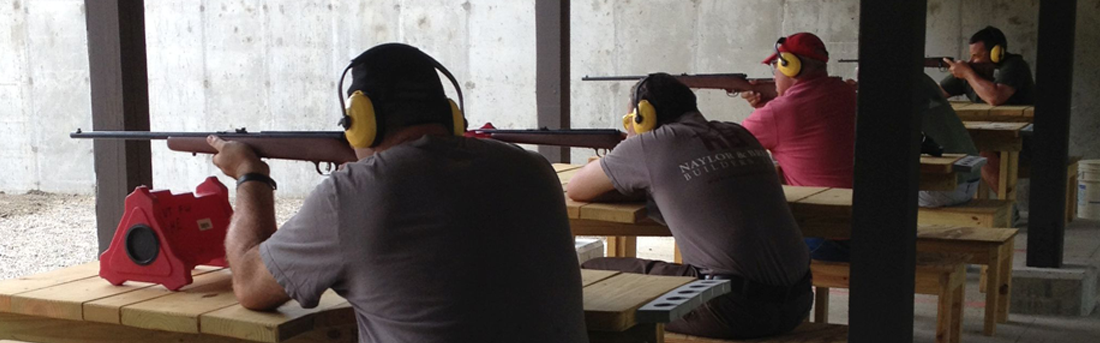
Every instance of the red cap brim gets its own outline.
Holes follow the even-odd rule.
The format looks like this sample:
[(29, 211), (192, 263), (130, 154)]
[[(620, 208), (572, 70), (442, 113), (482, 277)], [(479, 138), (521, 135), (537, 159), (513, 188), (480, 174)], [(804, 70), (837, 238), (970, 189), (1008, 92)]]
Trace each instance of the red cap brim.
[(775, 61), (777, 59), (778, 55), (777, 53), (772, 53), (770, 56), (765, 59), (761, 61), (762, 64), (769, 65)]

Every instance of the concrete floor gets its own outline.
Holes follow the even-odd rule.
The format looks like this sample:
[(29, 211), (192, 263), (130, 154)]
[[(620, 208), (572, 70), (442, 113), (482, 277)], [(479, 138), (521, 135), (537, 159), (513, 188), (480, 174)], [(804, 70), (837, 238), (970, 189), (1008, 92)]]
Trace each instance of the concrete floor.
[[(1010, 314), (1008, 323), (998, 325), (996, 335), (990, 338), (982, 334), (984, 315), (985, 295), (979, 291), (979, 269), (973, 266), (968, 271), (962, 338), (962, 342), (1020, 342), (1037, 343), (1041, 342), (1090, 343), (1100, 342), (1100, 310), (1093, 310), (1091, 315), (1082, 317), (1016, 314)], [(1097, 261), (1100, 256), (1100, 221), (1078, 219), (1066, 227), (1065, 264), (1070, 265), (1079, 265), (1088, 261)], [(934, 342), (937, 310), (937, 297), (929, 295), (916, 295), (914, 307), (914, 342)], [(668, 237), (644, 237), (638, 239), (638, 257), (671, 261), (673, 240)], [(848, 324), (849, 294), (848, 289), (832, 289), (830, 295), (830, 319), (831, 323)], [(1021, 225), (1021, 232), (1017, 238), (1017, 254), (1014, 261), (1018, 268), (1023, 268), (1026, 258), (1026, 225)], [(1093, 263), (1090, 268), (1100, 268)]]

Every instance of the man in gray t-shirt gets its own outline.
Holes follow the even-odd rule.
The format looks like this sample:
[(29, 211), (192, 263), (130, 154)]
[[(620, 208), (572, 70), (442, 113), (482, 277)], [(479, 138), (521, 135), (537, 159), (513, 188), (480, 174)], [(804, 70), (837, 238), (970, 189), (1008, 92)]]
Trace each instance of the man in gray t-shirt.
[[(306, 199), (299, 213), (275, 231), (272, 183), (267, 168), (246, 145), (210, 137), (210, 143), (220, 150), (213, 161), (228, 175), (239, 179), (235, 213), (226, 241), (228, 261), (233, 270), (233, 287), (240, 303), (250, 309), (272, 309), (292, 298), (306, 308), (316, 307), (323, 293), (330, 289), (346, 299), (355, 310), (360, 342), (586, 342), (580, 276), (559, 181), (547, 160), (509, 143), (456, 136), (466, 128), (460, 112), (445, 96), (435, 70), (451, 75), (425, 53), (403, 44), (389, 44), (373, 48), (352, 61), (348, 139), (360, 160), (347, 164), (324, 180)], [(358, 112), (363, 104), (357, 96), (369, 96), (374, 113)], [(376, 128), (379, 139), (359, 135)], [(370, 124), (367, 118), (374, 118), (378, 128), (358, 126)]]
[(645, 196), (657, 207), (681, 249), (684, 265), (630, 258), (602, 258), (585, 262), (584, 268), (617, 270), (640, 273), (689, 276), (733, 280), (734, 293), (714, 300), (667, 326), (669, 331), (719, 338), (757, 337), (779, 334), (793, 329), (806, 317), (812, 301), (809, 278), (809, 253), (791, 213), (771, 159), (751, 133), (735, 123), (707, 121), (697, 110), (694, 93), (667, 73), (651, 74), (636, 85), (634, 98), (641, 102), (625, 121), (630, 136), (604, 157), (586, 166), (572, 178), (568, 186), (568, 196), (578, 201), (589, 201), (618, 193), (630, 196)]

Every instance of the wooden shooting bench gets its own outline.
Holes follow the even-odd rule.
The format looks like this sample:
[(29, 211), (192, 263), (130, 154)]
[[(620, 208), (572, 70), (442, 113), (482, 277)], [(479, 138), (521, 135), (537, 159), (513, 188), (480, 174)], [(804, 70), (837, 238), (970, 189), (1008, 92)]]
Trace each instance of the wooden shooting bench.
[[(1006, 200), (974, 200), (969, 204), (958, 207), (920, 210), (949, 210), (957, 212), (929, 216), (923, 211), (918, 217), (918, 251), (939, 252), (963, 252), (972, 255), (965, 263), (981, 265), (987, 270), (988, 279), (993, 281), (983, 284), (987, 294), (985, 335), (994, 334), (993, 318), (1002, 323), (1006, 322), (1009, 304), (1007, 295), (1011, 284), (1011, 263), (1016, 229), (995, 229), (966, 224), (979, 223), (990, 225), (1003, 222), (1007, 214)], [(669, 228), (648, 218), (644, 203), (590, 203), (573, 201), (566, 197), (566, 204), (573, 235), (607, 236), (607, 256), (636, 257), (636, 236), (672, 236)], [(852, 190), (839, 188), (783, 186), (786, 198), (804, 237), (850, 238), (852, 211)], [(581, 166), (562, 164), (554, 164), (564, 187)], [(675, 262), (680, 262), (677, 246)], [(1002, 312), (1003, 317), (991, 317)]]
[(844, 325), (805, 322), (792, 331), (781, 335), (763, 338), (749, 339), (718, 339), (671, 333), (665, 334), (665, 343), (848, 343), (848, 327)]
[[(1016, 200), (1016, 190), (1019, 168), (1019, 156), (1023, 143), (1021, 132), (1030, 123), (1022, 122), (969, 121), (963, 122), (979, 151), (994, 151), (1000, 156), (999, 177), (997, 199), (1006, 200)], [(988, 191), (988, 187), (982, 182), (978, 192), (979, 198), (984, 198)]]
[(967, 101), (952, 101), (951, 104), (961, 121), (982, 121), (1005, 122), (1021, 122), (1032, 123), (1034, 119), (1034, 106), (1011, 106), (1007, 105), (997, 106), (993, 106), (983, 103), (975, 103)]
[[(202, 265), (193, 272), (195, 282), (174, 293), (158, 285), (133, 281), (115, 287), (98, 276), (98, 261), (44, 273), (0, 281), (0, 339), (27, 340), (37, 342), (198, 342), (207, 343), (278, 342), (357, 342), (357, 329), (354, 311), (346, 301), (331, 291), (324, 293), (317, 308), (305, 309), (292, 300), (272, 312), (251, 311), (240, 306), (232, 292), (230, 270)], [(645, 275), (581, 269), (586, 324), (593, 342), (659, 342), (664, 334), (664, 323), (674, 319), (706, 300), (730, 292), (728, 287), (707, 286), (704, 292), (686, 295), (681, 293), (681, 287), (698, 287), (696, 278)], [(678, 291), (677, 303), (671, 305), (663, 302), (673, 290)], [(659, 299), (664, 307), (649, 305), (655, 299)]]

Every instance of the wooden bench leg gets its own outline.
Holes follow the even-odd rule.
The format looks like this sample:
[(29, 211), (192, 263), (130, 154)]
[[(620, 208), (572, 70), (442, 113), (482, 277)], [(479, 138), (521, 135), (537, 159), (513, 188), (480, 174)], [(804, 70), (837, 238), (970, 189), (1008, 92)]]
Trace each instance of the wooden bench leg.
[[(952, 318), (953, 318), (951, 330), (951, 342), (956, 343), (961, 343), (961, 327), (963, 316), (963, 308), (965, 301), (965, 286), (961, 285), (954, 290), (954, 293), (952, 307)], [(965, 283), (965, 280), (961, 281)]]
[(814, 321), (816, 323), (828, 323), (828, 313), (830, 288), (826, 287), (815, 287)]
[(997, 323), (1007, 323), (1010, 304), (1014, 252), (1014, 240), (1010, 240), (1004, 247), (1000, 255), (1002, 260), (1000, 268), (1000, 283), (998, 288), (999, 298), (999, 302), (997, 308)]
[(995, 335), (997, 314), (999, 310), (1000, 298), (999, 288), (1002, 283), (1001, 265), (1003, 258), (999, 255), (1001, 248), (991, 248), (990, 255), (990, 261), (991, 265), (989, 267), (983, 266), (983, 274), (985, 281), (981, 287), (985, 290), (986, 298), (983, 335), (987, 336), (991, 336)]
[(1016, 192), (1018, 180), (1019, 164), (1019, 151), (1012, 151), (1007, 154), (1008, 156), (1007, 171), (1002, 170), (1002, 178), (1008, 178), (1002, 181), (1005, 185), (1003, 189), (1005, 194), (1001, 199), (1016, 200), (1017, 196)]
[(946, 284), (942, 286), (938, 298), (937, 325), (935, 339), (935, 343), (947, 343), (951, 342), (952, 334), (951, 330), (953, 326), (953, 309), (955, 301), (954, 298), (956, 293), (954, 289), (949, 289)]
[(607, 257), (636, 257), (636, 247), (637, 237), (633, 236), (607, 236), (605, 241), (607, 245)]
[(996, 199), (1004, 200), (1007, 199), (1007, 187), (1009, 167), (1011, 161), (1010, 152), (1005, 151), (998, 152), (1000, 158), (1000, 162), (998, 174), (998, 178), (996, 195)]

